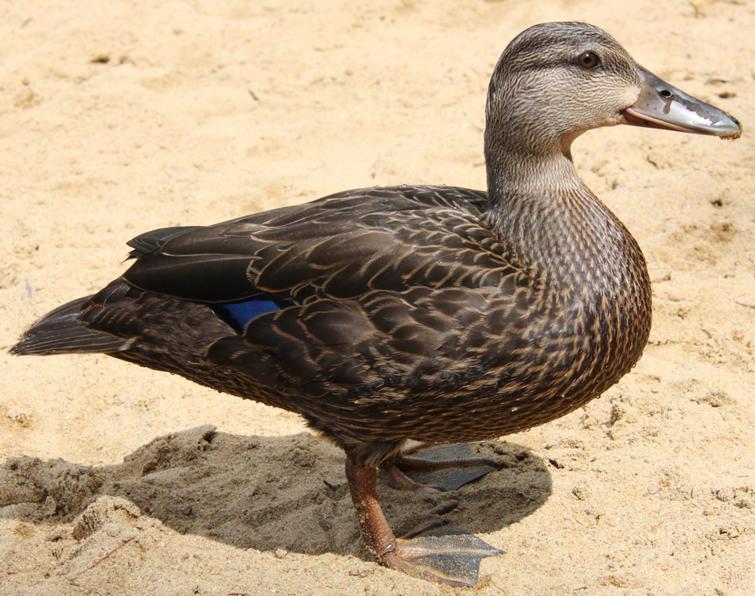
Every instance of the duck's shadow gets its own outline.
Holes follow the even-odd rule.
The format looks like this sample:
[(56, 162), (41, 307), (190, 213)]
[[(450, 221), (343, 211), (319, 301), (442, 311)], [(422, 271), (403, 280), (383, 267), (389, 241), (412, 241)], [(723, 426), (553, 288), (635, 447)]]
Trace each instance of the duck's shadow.
[[(0, 514), (36, 523), (70, 521), (100, 495), (120, 496), (135, 503), (143, 512), (179, 532), (197, 534), (238, 547), (265, 550), (285, 549), (308, 554), (331, 553), (361, 555), (356, 519), (343, 471), (344, 453), (322, 440), (306, 433), (282, 437), (239, 436), (218, 432), (208, 426), (159, 437), (133, 452), (119, 465), (91, 467), (59, 460), (45, 461), (28, 457), (10, 458), (0, 469)], [(515, 444), (490, 441), (473, 446), (483, 456), (497, 460), (504, 467), (457, 491), (432, 495), (393, 490), (381, 484), (378, 492), (385, 512), (397, 535), (426, 520), (432, 511), (448, 511), (442, 517), (455, 526), (476, 533), (494, 532), (527, 516), (543, 504), (551, 492), (551, 477), (543, 461), (526, 449)]]

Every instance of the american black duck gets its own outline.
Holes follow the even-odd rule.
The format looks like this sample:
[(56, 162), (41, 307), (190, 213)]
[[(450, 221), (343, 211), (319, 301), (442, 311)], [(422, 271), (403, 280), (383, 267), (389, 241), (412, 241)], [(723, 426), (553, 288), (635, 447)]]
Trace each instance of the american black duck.
[(488, 90), (484, 141), (488, 192), (441, 186), (401, 186), (346, 191), (306, 204), (259, 213), (216, 225), (164, 228), (131, 239), (133, 266), (98, 293), (63, 305), (33, 325), (13, 349), (16, 354), (101, 353), (149, 367), (176, 373), (210, 387), (300, 413), (313, 427), (345, 450), (347, 476), (365, 544), (382, 565), (452, 585), (475, 583), (479, 558), (499, 552), (470, 535), (396, 539), (382, 513), (374, 488), (380, 467), (394, 486), (417, 490), (439, 490), (411, 479), (408, 469), (486, 465), (481, 460), (430, 461), (404, 451), (409, 440), (432, 444), (482, 440), (516, 432), (564, 415), (606, 391), (634, 366), (646, 345), (651, 321), (650, 285), (643, 255), (627, 229), (580, 180), (569, 155), (572, 140), (593, 127), (628, 124), (736, 138), (742, 132), (736, 119), (670, 85), (643, 68), (605, 31), (584, 23), (548, 23), (528, 28), (509, 44), (495, 68)]

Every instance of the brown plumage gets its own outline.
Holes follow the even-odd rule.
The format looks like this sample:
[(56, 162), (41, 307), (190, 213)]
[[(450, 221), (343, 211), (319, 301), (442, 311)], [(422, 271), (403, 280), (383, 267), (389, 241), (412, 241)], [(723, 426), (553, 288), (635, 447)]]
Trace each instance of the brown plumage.
[(179, 374), (213, 388), (297, 412), (347, 452), (347, 472), (367, 547), (386, 565), (440, 581), (469, 584), (471, 580), (426, 562), (420, 565), (394, 540), (374, 497), (375, 472), (380, 465), (391, 469), (394, 482), (409, 488), (422, 488), (403, 475), (401, 448), (408, 439), (433, 443), (481, 440), (519, 431), (564, 415), (605, 391), (633, 367), (646, 344), (651, 322), (650, 286), (643, 254), (625, 227), (580, 181), (570, 157), (572, 139), (592, 127), (628, 123), (738, 136), (737, 121), (663, 83), (699, 119), (673, 113), (665, 118), (639, 102), (650, 77), (607, 33), (585, 24), (563, 23), (536, 26), (519, 35), (504, 52), (491, 79), (486, 112), (485, 153), (488, 171), (488, 192), (437, 186), (407, 186), (347, 191), (307, 204), (265, 212), (208, 227), (170, 228), (147, 233), (129, 242), (135, 262), (127, 272), (94, 296), (79, 299), (50, 313), (28, 331), (13, 351), (22, 353), (101, 352), (142, 365)]

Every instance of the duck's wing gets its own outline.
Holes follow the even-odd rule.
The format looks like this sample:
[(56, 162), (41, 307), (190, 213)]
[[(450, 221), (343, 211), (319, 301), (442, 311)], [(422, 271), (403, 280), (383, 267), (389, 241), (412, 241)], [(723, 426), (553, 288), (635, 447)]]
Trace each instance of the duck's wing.
[(275, 378), (275, 384), (301, 388), (316, 379), (370, 386), (390, 378), (400, 385), (413, 375), (417, 382), (419, 368), (454, 368), (455, 363), (443, 361), (442, 346), (446, 357), (452, 360), (467, 343), (462, 334), (472, 334), (488, 315), (489, 297), (498, 295), (502, 287), (513, 296), (517, 271), (490, 230), (479, 222), (486, 199), (484, 193), (445, 187), (398, 187), (351, 191), (299, 206), (275, 210), (203, 228), (171, 229), (155, 231), (132, 241), (137, 260), (124, 276), (129, 285), (147, 292), (205, 304), (222, 316), (230, 306), (248, 308), (246, 315), (234, 313), (237, 330), (203, 348), (211, 362), (235, 367), (258, 380)]
[(446, 187), (397, 187), (366, 189), (337, 194), (308, 204), (273, 210), (207, 227), (167, 228), (141, 235), (129, 243), (136, 261), (124, 276), (129, 283), (139, 288), (195, 301), (214, 303), (231, 303), (257, 298), (278, 300), (285, 304), (301, 304), (316, 297), (352, 298), (374, 289), (401, 291), (414, 285), (433, 287), (460, 286), (477, 287), (502, 266), (495, 238), (478, 222), (486, 195), (476, 191)]
[(130, 242), (136, 262), (123, 276), (86, 301), (74, 323), (77, 333), (106, 334), (122, 339), (107, 353), (150, 367), (175, 372), (212, 387), (299, 411), (323, 431), (332, 419), (375, 420), (371, 427), (376, 437), (386, 425), (381, 419), (397, 409), (406, 395), (415, 399), (452, 392), (479, 378), (481, 366), (498, 356), (497, 350), (514, 348), (505, 342), (503, 330), (510, 322), (504, 302), (513, 302), (520, 273), (490, 230), (480, 223), (486, 195), (461, 189), (423, 187), (353, 191), (304, 205), (262, 213), (209, 227), (171, 228), (150, 232)]

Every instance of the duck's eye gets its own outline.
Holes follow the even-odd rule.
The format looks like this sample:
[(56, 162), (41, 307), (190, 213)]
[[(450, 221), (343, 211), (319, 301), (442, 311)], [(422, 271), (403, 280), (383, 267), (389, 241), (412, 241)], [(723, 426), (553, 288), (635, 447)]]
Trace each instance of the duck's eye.
[(579, 55), (577, 59), (579, 66), (584, 69), (592, 69), (597, 66), (600, 62), (598, 55), (590, 51), (586, 51)]

